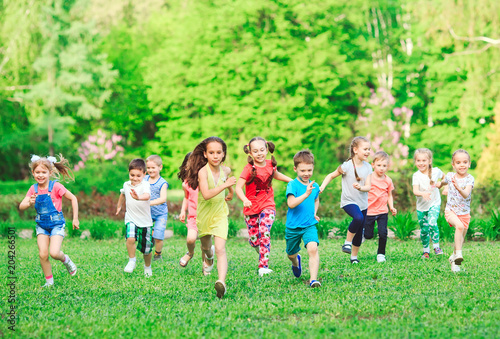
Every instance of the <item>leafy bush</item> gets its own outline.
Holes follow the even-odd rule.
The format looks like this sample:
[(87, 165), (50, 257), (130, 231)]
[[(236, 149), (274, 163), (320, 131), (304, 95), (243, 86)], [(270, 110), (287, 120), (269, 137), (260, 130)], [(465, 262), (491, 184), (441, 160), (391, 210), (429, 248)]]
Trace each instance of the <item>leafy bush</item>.
[(109, 239), (115, 237), (119, 234), (120, 228), (123, 224), (122, 222), (110, 220), (111, 219), (93, 219), (81, 223), (80, 227), (83, 229), (88, 229), (90, 232), (92, 238), (98, 240)]
[(228, 223), (228, 238), (232, 238), (236, 236), (239, 230), (243, 228), (246, 228), (246, 225), (242, 219), (240, 218), (237, 219), (229, 218)]
[(485, 239), (491, 241), (500, 239), (500, 215), (497, 211), (492, 211), (491, 214), (491, 219), (487, 221), (482, 222), (481, 225), (481, 232), (482, 232)]
[(276, 218), (271, 229), (271, 239), (285, 239), (286, 224), (285, 224), (284, 220), (280, 218)]
[(176, 219), (171, 215), (169, 215), (169, 217), (167, 225), (168, 227), (172, 227), (174, 235), (175, 234), (176, 235), (187, 236), (187, 229), (186, 224), (181, 222), (177, 219)]
[(418, 228), (418, 223), (413, 218), (414, 213), (408, 212), (406, 213), (400, 213), (393, 217), (389, 225), (389, 229), (390, 229), (394, 232), (395, 236), (401, 240), (405, 241), (409, 239), (412, 235), (414, 231)]
[(344, 237), (348, 234), (347, 233), (351, 220), (350, 218), (346, 218), (335, 222), (332, 228), (336, 228), (335, 229), (334, 235), (340, 237)]

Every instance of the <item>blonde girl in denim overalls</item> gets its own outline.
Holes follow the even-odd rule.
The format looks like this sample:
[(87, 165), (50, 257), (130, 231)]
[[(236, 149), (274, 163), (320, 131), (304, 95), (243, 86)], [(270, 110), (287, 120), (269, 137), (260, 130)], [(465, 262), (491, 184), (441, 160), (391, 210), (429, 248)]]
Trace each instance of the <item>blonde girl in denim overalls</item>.
[(77, 268), (70, 258), (61, 251), (61, 247), (65, 232), (65, 221), (62, 211), (62, 196), (71, 201), (73, 210), (73, 229), (79, 229), (78, 210), (78, 202), (76, 197), (61, 184), (54, 180), (50, 180), (50, 178), (62, 176), (74, 180), (69, 169), (67, 160), (60, 155), (59, 161), (54, 157), (43, 158), (35, 155), (31, 158), (30, 166), (33, 175), (37, 183), (31, 187), (19, 207), (22, 211), (34, 205), (37, 212), (36, 220), (36, 230), (40, 261), (46, 280), (45, 288), (54, 284), (51, 265), (49, 261), (49, 253), (52, 258), (62, 262), (72, 276), (76, 274)]

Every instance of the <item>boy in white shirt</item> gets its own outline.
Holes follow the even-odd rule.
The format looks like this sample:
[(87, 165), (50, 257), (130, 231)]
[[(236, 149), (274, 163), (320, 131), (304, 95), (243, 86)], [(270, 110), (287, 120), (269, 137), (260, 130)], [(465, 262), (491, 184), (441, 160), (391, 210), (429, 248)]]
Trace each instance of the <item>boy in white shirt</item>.
[(125, 225), (126, 223), (126, 243), (129, 261), (124, 269), (125, 272), (132, 273), (136, 266), (136, 247), (135, 243), (137, 240), (137, 249), (144, 254), (144, 274), (148, 277), (152, 276), (151, 262), (154, 245), (154, 241), (152, 236), (153, 226), (150, 204), (150, 184), (144, 180), (146, 169), (146, 162), (142, 159), (133, 159), (129, 165), (129, 181), (125, 182), (122, 189), (117, 206), (116, 216), (120, 213), (123, 203), (124, 198), (126, 202)]

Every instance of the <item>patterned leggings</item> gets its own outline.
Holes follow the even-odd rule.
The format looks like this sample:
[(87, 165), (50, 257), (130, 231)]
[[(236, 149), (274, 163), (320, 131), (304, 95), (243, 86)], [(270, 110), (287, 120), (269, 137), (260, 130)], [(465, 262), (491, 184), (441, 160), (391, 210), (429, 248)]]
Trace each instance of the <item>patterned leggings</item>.
[(252, 247), (259, 247), (259, 268), (268, 268), (269, 256), (271, 244), (270, 239), (270, 231), (275, 219), (276, 210), (270, 209), (265, 209), (258, 214), (245, 216), (245, 221), (247, 225), (249, 236), (249, 242)]
[(431, 207), (428, 211), (422, 212), (417, 210), (418, 221), (420, 225), (421, 231), (421, 240), (424, 248), (428, 248), (430, 244), (430, 237), (435, 245), (439, 243), (439, 229), (437, 224), (437, 220), (439, 216), (440, 210), (440, 206), (436, 205)]

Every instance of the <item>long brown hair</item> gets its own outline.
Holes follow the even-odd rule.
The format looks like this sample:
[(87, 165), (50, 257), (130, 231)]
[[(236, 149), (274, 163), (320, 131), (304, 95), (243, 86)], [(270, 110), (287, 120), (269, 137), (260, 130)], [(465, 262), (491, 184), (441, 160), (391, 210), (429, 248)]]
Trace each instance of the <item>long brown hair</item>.
[(185, 157), (180, 167), (179, 166), (179, 171), (177, 175), (177, 176), (183, 183), (187, 176), (187, 164), (189, 157), (190, 156), (192, 152), (188, 152)]
[[(354, 173), (357, 181), (361, 181), (361, 179), (358, 174), (356, 168), (356, 166), (353, 160), (354, 155), (355, 157), (354, 148), (360, 147), (359, 146), (360, 142), (365, 142), (369, 143), (370, 142), (368, 138), (362, 136), (358, 136), (352, 139), (349, 149), (350, 153), (349, 157), (346, 161), (347, 163), (350, 159), (352, 161), (354, 170)], [(341, 174), (345, 174), (342, 169), (340, 165), (337, 169)]]
[(48, 159), (51, 157), (40, 157), (37, 159), (30, 162), (29, 166), (32, 172), (33, 173), (36, 168), (41, 165), (45, 166), (50, 172), (50, 177), (57, 179), (60, 179), (61, 175), (67, 181), (68, 179), (74, 181), (74, 175), (71, 169), (70, 169), (68, 160), (63, 157), (62, 154), (59, 154), (59, 161), (52, 162)]
[(257, 173), (253, 157), (250, 155), (251, 151), (251, 144), (255, 141), (262, 141), (265, 143), (266, 147), (271, 154), (271, 159), (273, 170), (272, 174), (271, 175), (271, 180), (268, 181), (268, 186), (269, 188), (272, 184), (272, 178), (274, 174), (276, 166), (277, 166), (277, 162), (273, 154), (275, 147), (274, 143), (265, 140), (264, 138), (260, 137), (255, 137), (250, 140), (248, 144), (243, 147), (244, 152), (248, 155), (247, 161), (252, 167), (251, 177), (249, 181), (247, 181), (247, 185), (248, 184), (252, 183), (255, 178)]
[(427, 148), (420, 148), (416, 150), (414, 154), (414, 161), (416, 161), (416, 158), (418, 154), (422, 154), (427, 155), (427, 156), (429, 160), (428, 172), (428, 176), (430, 180), (430, 184), (433, 185), (434, 183), (434, 181), (432, 179), (432, 165), (433, 155), (431, 150)]
[(221, 144), (223, 149), (224, 155), (221, 161), (222, 164), (226, 160), (227, 147), (226, 143), (222, 139), (218, 137), (213, 136), (203, 140), (201, 143), (196, 146), (189, 157), (187, 164), (187, 173), (186, 180), (188, 184), (192, 189), (196, 190), (198, 187), (198, 174), (199, 170), (205, 166), (208, 161), (204, 154), (207, 149), (207, 145), (212, 142), (217, 142)]

